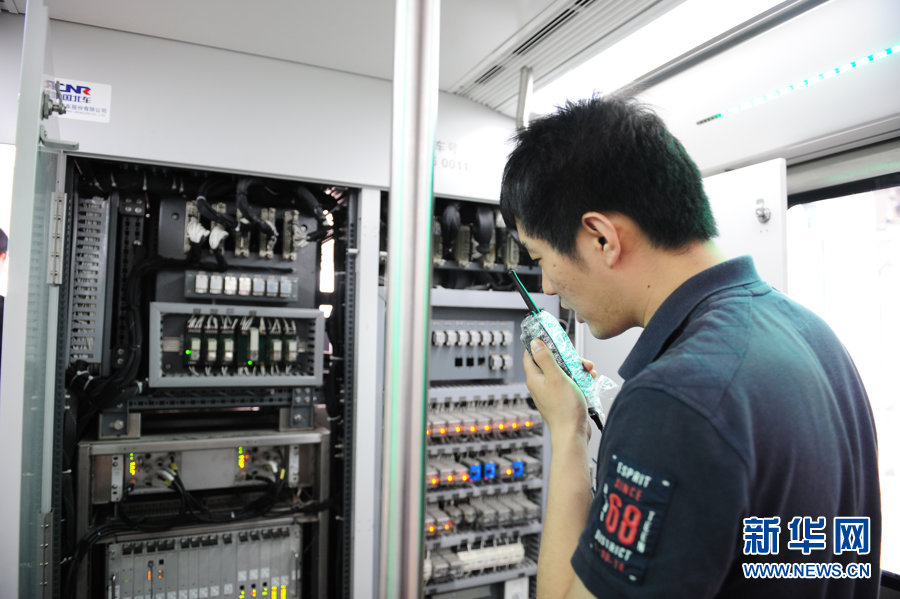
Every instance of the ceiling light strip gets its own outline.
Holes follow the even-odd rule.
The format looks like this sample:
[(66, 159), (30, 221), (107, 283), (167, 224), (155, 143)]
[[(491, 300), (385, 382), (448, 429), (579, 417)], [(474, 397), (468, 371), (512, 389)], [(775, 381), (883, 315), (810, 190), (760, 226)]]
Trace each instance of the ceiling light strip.
[(834, 68), (824, 71), (813, 76), (734, 105), (727, 109), (699, 120), (695, 124), (701, 125), (743, 112), (773, 100), (807, 88), (824, 81), (895, 54), (900, 53), (900, 45), (895, 45)]

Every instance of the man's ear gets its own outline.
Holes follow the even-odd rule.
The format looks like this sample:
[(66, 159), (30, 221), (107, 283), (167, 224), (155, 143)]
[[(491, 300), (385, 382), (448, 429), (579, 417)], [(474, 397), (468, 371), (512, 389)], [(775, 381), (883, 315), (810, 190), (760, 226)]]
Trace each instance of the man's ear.
[(618, 262), (621, 252), (621, 241), (618, 228), (610, 218), (599, 212), (586, 212), (581, 219), (582, 231), (586, 236), (589, 245), (587, 249), (592, 252), (599, 252), (608, 266), (612, 267)]

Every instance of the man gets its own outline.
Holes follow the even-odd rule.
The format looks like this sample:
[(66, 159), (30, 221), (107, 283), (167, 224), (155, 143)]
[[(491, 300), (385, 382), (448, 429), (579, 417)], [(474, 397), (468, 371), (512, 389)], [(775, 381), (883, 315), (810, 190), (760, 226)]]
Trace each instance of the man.
[[(568, 106), (520, 132), (502, 178), (501, 207), (506, 223), (515, 223), (522, 244), (542, 268), (543, 292), (556, 295), (597, 338), (610, 338), (636, 325), (645, 329), (619, 372), (625, 380), (608, 416), (597, 459), (596, 496), (592, 495), (587, 446), (590, 432), (584, 399), (539, 341), (533, 343), (534, 360), (524, 354), (527, 384), (549, 430), (552, 450), (547, 504), (538, 569), (538, 597), (874, 597), (878, 594), (881, 522), (875, 432), (867, 396), (849, 355), (824, 322), (759, 279), (749, 256), (727, 261), (711, 241), (717, 231), (697, 167), (657, 116), (633, 101), (619, 98), (597, 98)], [(762, 563), (796, 563), (807, 578), (757, 578), (746, 567)], [(842, 572), (865, 574), (869, 577), (841, 579)]]

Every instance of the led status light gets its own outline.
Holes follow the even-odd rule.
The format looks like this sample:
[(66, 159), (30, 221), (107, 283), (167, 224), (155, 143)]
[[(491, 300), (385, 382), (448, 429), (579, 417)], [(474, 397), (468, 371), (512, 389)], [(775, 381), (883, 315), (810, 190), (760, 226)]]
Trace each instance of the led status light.
[(446, 429), (447, 430), (445, 427), (441, 427), (439, 431), (441, 435), (447, 434), (446, 433)]
[(507, 468), (506, 473), (507, 476), (511, 476), (513, 475), (513, 471), (512, 468)]
[(287, 597), (287, 585), (282, 585), (281, 588), (281, 599), (286, 599)]
[(469, 431), (473, 433), (477, 432), (477, 426), (473, 425), (469, 427)]
[(430, 481), (432, 485), (438, 485), (440, 481), (439, 480), (439, 479), (435, 477), (436, 478), (432, 478)]
[(449, 522), (444, 525), (444, 530), (450, 531), (452, 524), (452, 522)]
[(489, 425), (484, 425), (483, 429), (485, 430), (483, 431), (489, 431), (491, 430), (491, 426)]
[(455, 429), (455, 431), (457, 434), (462, 432), (462, 427), (460, 426), (456, 426)]
[(525, 423), (525, 427), (528, 428), (534, 427), (533, 426), (534, 423), (531, 421), (526, 421)]
[(502, 431), (503, 429), (504, 431), (506, 427), (505, 424), (502, 423), (498, 425), (498, 429)]
[(451, 474), (446, 477), (447, 482), (453, 482), (455, 479), (455, 477)]
[(518, 428), (518, 423), (514, 422), (511, 426), (514, 430)]
[(429, 534), (433, 534), (436, 532), (436, 528), (434, 525), (430, 525), (428, 528), (428, 532)]
[(891, 48), (887, 48), (848, 62), (796, 82), (766, 93), (749, 100), (741, 102), (696, 122), (697, 126), (739, 113), (773, 100), (812, 86), (892, 55), (900, 52), (900, 45), (896, 45)]

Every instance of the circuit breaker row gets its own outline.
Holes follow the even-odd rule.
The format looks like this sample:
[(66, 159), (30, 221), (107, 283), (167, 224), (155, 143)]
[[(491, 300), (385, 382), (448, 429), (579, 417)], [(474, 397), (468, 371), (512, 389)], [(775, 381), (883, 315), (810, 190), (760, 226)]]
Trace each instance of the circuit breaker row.
[(499, 569), (514, 567), (522, 563), (525, 559), (525, 547), (520, 541), (482, 547), (436, 550), (429, 552), (424, 561), (424, 582), (438, 582), (448, 580), (458, 580), (467, 576)]
[(265, 275), (254, 273), (233, 272), (219, 273), (209, 273), (202, 271), (186, 271), (185, 276), (185, 297), (193, 299), (212, 299), (229, 297), (234, 298), (247, 298), (256, 301), (283, 301), (296, 300), (300, 283), (299, 277), (286, 275)]
[(234, 368), (239, 373), (248, 374), (256, 367), (263, 376), (267, 371), (276, 374), (284, 373), (290, 375), (297, 367), (302, 355), (315, 350), (310, 345), (306, 335), (300, 336), (299, 331), (305, 331), (306, 322), (288, 318), (268, 318), (251, 316), (237, 317), (210, 314), (192, 316), (187, 319), (184, 342), (185, 363), (191, 374), (200, 375), (201, 369), (208, 376), (219, 370), (225, 376)]
[(528, 434), (539, 434), (542, 424), (540, 413), (530, 407), (522, 400), (515, 400), (504, 404), (500, 402), (459, 404), (447, 409), (441, 405), (432, 405), (427, 417), (426, 437), (433, 441), (448, 440), (458, 441), (469, 439), (500, 438), (516, 437)]
[(541, 460), (523, 451), (474, 453), (465, 452), (459, 455), (429, 457), (426, 464), (426, 483), (428, 489), (447, 488), (455, 488), (468, 485), (489, 484), (495, 482), (512, 482), (540, 476), (542, 469)]
[(324, 334), (324, 315), (318, 310), (269, 307), (252, 307), (227, 305), (203, 306), (185, 303), (152, 302), (150, 307), (151, 332), (157, 336), (150, 345), (150, 384), (155, 387), (176, 386), (188, 387), (244, 385), (248, 386), (289, 385), (313, 385), (321, 383), (323, 358), (320, 350)]
[(522, 525), (538, 521), (540, 517), (540, 505), (531, 500), (522, 492), (514, 492), (465, 498), (446, 499), (426, 506), (425, 515), (425, 526), (426, 538), (432, 538), (443, 535), (472, 531), (487, 530), (514, 525)]

